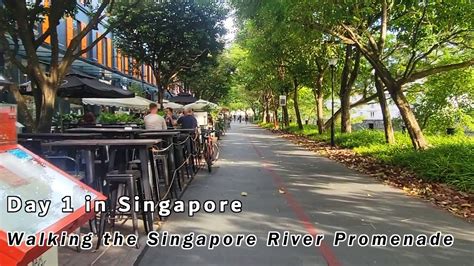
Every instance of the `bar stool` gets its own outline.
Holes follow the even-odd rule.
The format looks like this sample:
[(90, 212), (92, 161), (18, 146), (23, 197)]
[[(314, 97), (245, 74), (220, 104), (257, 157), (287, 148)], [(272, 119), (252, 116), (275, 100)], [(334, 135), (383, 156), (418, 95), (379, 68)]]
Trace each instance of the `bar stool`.
[[(171, 182), (168, 170), (169, 153), (174, 144), (172, 143), (167, 143), (164, 145), (169, 144), (164, 148), (158, 149), (160, 148), (156, 147), (152, 150), (154, 166), (154, 183), (156, 191), (155, 195), (157, 196), (157, 201), (164, 200), (162, 199), (170, 198), (172, 192), (177, 198), (176, 184), (175, 186), (173, 181)], [(165, 187), (165, 192), (161, 196), (160, 188)]]
[[(132, 170), (127, 170), (124, 172), (114, 170), (107, 173), (105, 179), (105, 183), (108, 187), (109, 209), (109, 218), (112, 222), (111, 227), (113, 231), (115, 227), (115, 220), (117, 219), (116, 208), (117, 201), (120, 196), (126, 195), (125, 193), (128, 189), (128, 194), (130, 201), (131, 208), (130, 213), (123, 213), (120, 215), (129, 215), (132, 217), (133, 233), (139, 237), (138, 230), (138, 219), (135, 207), (135, 196), (139, 196), (140, 200), (144, 198), (144, 194), (140, 184), (140, 179), (141, 175), (140, 171)], [(102, 238), (105, 231), (105, 222), (107, 213), (102, 213), (101, 215), (97, 246), (96, 249), (98, 249), (102, 241)], [(143, 221), (146, 232), (148, 233), (147, 220), (149, 217), (142, 211)], [(123, 193), (121, 193), (120, 186), (124, 186)], [(137, 249), (139, 247), (137, 241)]]

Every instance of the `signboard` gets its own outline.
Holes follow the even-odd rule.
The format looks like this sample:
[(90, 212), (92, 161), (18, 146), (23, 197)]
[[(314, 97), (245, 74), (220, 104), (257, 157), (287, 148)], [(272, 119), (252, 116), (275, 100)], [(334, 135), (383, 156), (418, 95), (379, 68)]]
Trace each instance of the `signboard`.
[(1, 127), (0, 132), (0, 145), (16, 144), (17, 134), (16, 127), (16, 123), (17, 119), (16, 118), (17, 114), (16, 105), (0, 104), (0, 123)]
[(197, 119), (199, 127), (200, 126), (207, 126), (208, 124), (208, 113), (206, 112), (194, 112), (193, 114), (196, 119)]
[[(31, 262), (35, 265), (34, 259), (38, 258), (48, 250), (51, 246), (37, 245), (26, 245), (25, 241), (13, 246), (8, 246), (8, 233), (19, 232), (28, 235), (54, 234), (58, 235), (64, 232), (72, 232), (94, 216), (94, 212), (85, 212), (85, 197), (89, 195), (92, 201), (106, 199), (102, 195), (68, 174), (19, 145), (13, 145), (0, 145), (0, 206), (0, 257), (0, 265), (25, 265)], [(41, 202), (43, 207), (48, 203), (47, 208), (41, 208)], [(43, 261), (50, 256), (45, 255)], [(9, 210), (3, 206), (10, 206)]]
[(286, 106), (287, 102), (286, 96), (284, 95), (280, 95), (279, 98), (279, 105), (282, 106)]

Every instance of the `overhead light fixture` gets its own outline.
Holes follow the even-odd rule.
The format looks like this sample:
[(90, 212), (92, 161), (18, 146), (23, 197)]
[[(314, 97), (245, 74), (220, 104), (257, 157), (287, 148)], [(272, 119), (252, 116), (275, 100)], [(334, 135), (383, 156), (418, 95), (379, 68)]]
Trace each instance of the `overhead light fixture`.
[(338, 64), (337, 63), (338, 59), (336, 58), (332, 58), (328, 60), (329, 66), (334, 67)]

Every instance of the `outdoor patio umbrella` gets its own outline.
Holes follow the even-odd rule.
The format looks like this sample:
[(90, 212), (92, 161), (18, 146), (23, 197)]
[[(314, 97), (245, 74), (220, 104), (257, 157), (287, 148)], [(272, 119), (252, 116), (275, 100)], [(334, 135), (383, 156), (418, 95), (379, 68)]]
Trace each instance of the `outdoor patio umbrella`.
[(208, 106), (211, 108), (217, 108), (218, 106), (217, 104), (201, 99), (193, 103), (185, 105), (184, 108), (190, 108), (194, 110), (201, 110), (207, 106)]
[(178, 95), (169, 99), (170, 102), (173, 102), (181, 104), (187, 104), (192, 103), (197, 101), (197, 98), (193, 97), (191, 94), (187, 93), (179, 93)]
[(95, 78), (86, 74), (76, 71), (71, 71), (65, 78), (62, 85), (60, 87), (57, 95), (61, 97), (78, 98), (132, 98), (136, 95), (133, 92), (102, 82)]
[(135, 98), (108, 98), (110, 99), (102, 98), (83, 98), (82, 100), (83, 104), (89, 105), (106, 106), (124, 107), (129, 108), (144, 109), (148, 109), (150, 103), (154, 103), (154, 102), (145, 98), (138, 96), (133, 97)]
[(163, 100), (163, 106), (164, 108), (181, 109), (183, 108), (183, 105), (177, 103), (171, 102), (168, 100)]
[[(61, 97), (78, 98), (132, 98), (136, 95), (133, 92), (102, 82), (96, 78), (79, 71), (71, 70), (64, 79), (62, 84), (57, 92), (57, 96)], [(20, 85), (20, 93), (24, 95), (32, 95), (31, 82), (28, 82)]]

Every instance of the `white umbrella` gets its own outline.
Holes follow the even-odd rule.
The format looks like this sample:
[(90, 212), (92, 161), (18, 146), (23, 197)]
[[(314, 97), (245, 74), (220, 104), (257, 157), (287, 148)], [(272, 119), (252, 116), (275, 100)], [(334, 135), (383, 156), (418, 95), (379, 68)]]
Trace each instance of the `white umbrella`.
[(131, 108), (142, 109), (146, 109), (148, 108), (150, 103), (154, 103), (154, 102), (145, 98), (138, 96), (136, 96), (133, 98), (83, 98), (82, 101), (85, 104), (91, 105), (108, 106), (124, 107)]
[(176, 103), (168, 101), (170, 100), (165, 100), (164, 98), (163, 102), (163, 106), (164, 108), (181, 109), (183, 108), (183, 105)]
[(185, 105), (184, 108), (189, 108), (195, 110), (201, 110), (207, 106), (208, 106), (211, 108), (217, 108), (218, 106), (217, 104), (201, 99), (193, 103)]

